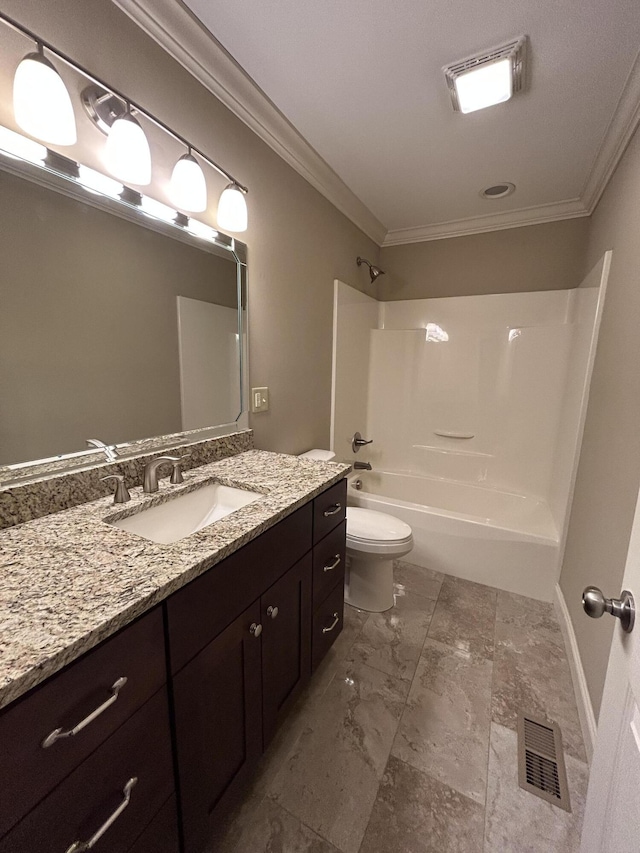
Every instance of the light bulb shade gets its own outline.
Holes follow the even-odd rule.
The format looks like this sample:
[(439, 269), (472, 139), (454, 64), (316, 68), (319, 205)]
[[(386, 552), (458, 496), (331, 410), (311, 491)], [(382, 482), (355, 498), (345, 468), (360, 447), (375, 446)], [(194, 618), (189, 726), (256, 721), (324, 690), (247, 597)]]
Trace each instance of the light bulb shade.
[(48, 143), (59, 145), (73, 145), (77, 140), (76, 123), (70, 95), (62, 79), (52, 64), (40, 53), (31, 53), (23, 58), (16, 69), (13, 86), (13, 103), (15, 119), (20, 128), (30, 135)]
[(149, 145), (143, 129), (138, 122), (130, 113), (126, 113), (123, 117), (116, 119), (111, 127), (107, 138), (105, 152), (105, 162), (110, 172), (121, 181), (138, 185), (148, 185), (151, 180), (151, 155)]
[(231, 183), (225, 189), (222, 193), (218, 204), (217, 221), (220, 228), (229, 230), (235, 232), (242, 232), (247, 230), (248, 218), (247, 207), (245, 197), (243, 193), (235, 184)]
[(205, 176), (199, 164), (189, 152), (183, 156), (176, 162), (172, 174), (170, 186), (171, 199), (177, 208), (194, 212), (200, 212), (206, 210), (207, 204), (207, 192)]

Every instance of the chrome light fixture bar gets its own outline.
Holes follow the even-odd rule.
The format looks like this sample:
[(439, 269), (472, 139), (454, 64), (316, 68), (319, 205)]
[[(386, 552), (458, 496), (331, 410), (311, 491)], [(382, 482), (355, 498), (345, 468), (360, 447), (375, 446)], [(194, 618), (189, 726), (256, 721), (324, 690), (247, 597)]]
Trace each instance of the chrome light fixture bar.
[(443, 68), (454, 111), (468, 113), (509, 100), (513, 94), (523, 90), (525, 85), (525, 67), (527, 43), (527, 37), (523, 36), (501, 46), (472, 56)]
[[(199, 159), (209, 165), (212, 169), (225, 178), (236, 191), (244, 196), (248, 193), (248, 188), (239, 181), (235, 177), (193, 144), (162, 121), (118, 90), (109, 85), (78, 63), (33, 32), (0, 11), (0, 19), (8, 26), (26, 37), (37, 45), (39, 50), (45, 48), (47, 52), (66, 64), (70, 68), (84, 76), (91, 83), (110, 93), (127, 106), (129, 111), (140, 115), (184, 146), (192, 155), (197, 154)], [(114, 121), (121, 116), (113, 116)]]

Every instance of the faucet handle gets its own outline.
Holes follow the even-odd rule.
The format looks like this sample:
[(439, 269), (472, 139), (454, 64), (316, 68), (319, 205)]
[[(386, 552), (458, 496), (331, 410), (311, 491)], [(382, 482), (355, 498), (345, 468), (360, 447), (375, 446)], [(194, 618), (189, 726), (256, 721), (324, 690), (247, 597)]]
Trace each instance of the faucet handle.
[(131, 497), (125, 483), (125, 477), (121, 474), (114, 474), (99, 478), (101, 481), (116, 480), (117, 483), (114, 495), (114, 503), (124, 503), (129, 501)]
[(180, 484), (184, 482), (181, 466), (182, 461), (190, 458), (191, 454), (187, 453), (179, 457), (174, 458), (172, 465), (172, 473), (170, 479), (170, 484)]
[(358, 430), (354, 435), (352, 441), (352, 450), (355, 454), (362, 447), (373, 443), (373, 440), (367, 440), (363, 438)]

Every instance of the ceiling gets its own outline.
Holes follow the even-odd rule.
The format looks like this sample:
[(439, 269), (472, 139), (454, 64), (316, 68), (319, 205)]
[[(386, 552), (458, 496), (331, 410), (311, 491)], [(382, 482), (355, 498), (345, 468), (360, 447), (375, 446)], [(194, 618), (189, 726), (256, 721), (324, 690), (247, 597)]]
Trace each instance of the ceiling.
[[(388, 232), (384, 243), (403, 242), (588, 214), (639, 113), (640, 4), (635, 0), (459, 0), (403, 0), (402, 4), (381, 0), (353, 0), (349, 2), (306, 0), (185, 0), (191, 11)], [(522, 35), (530, 37), (528, 88), (509, 102), (467, 115), (453, 112), (441, 67)], [(504, 181), (516, 183), (516, 194), (501, 200), (482, 200), (480, 189)]]

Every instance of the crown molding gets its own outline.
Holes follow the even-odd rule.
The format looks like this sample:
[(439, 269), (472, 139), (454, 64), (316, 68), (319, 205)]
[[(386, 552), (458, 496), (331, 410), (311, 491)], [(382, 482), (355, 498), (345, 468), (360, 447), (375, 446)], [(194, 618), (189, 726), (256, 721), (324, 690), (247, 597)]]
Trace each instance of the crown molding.
[(588, 216), (589, 212), (579, 198), (521, 209), (479, 216), (422, 226), (400, 229), (389, 231), (382, 245), (383, 248), (398, 245), (437, 240), (533, 225), (573, 218)]
[(182, 3), (175, 0), (111, 0), (116, 5), (258, 136), (339, 210), (377, 244), (381, 245), (388, 230), (382, 224), (293, 126), (249, 76), (200, 22)]
[(640, 122), (640, 51), (637, 56), (599, 149), (590, 173), (581, 195), (589, 214), (593, 212)]
[(360, 229), (377, 244), (384, 247), (477, 234), (591, 215), (640, 121), (640, 52), (635, 61), (580, 196), (576, 198), (527, 208), (390, 231), (381, 223), (294, 127), (241, 67), (180, 0), (111, 0), (170, 55), (221, 101), (260, 138)]

